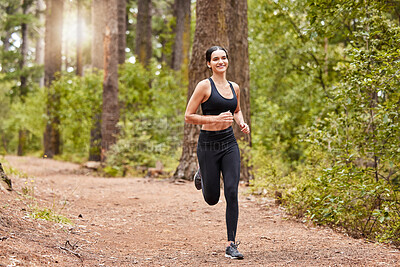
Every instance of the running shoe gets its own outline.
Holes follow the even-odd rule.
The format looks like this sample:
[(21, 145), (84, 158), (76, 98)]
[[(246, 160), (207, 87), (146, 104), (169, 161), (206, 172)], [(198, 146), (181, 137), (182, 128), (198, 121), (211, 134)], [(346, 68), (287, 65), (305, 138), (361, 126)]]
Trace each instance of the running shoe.
[(202, 189), (201, 178), (202, 178), (201, 176), (200, 169), (198, 169), (194, 176), (194, 178), (193, 178), (195, 186), (197, 190), (201, 190)]
[(238, 250), (237, 248), (239, 244), (239, 243), (234, 244), (236, 243), (231, 242), (230, 247), (229, 245), (226, 249), (225, 257), (227, 257), (233, 259), (243, 259), (244, 257)]

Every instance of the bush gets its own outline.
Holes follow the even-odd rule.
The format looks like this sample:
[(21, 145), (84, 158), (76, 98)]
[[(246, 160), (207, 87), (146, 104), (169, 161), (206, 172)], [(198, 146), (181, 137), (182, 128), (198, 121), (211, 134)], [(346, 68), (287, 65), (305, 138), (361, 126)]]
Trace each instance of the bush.
[(121, 117), (119, 125), (120, 133), (117, 143), (110, 150), (107, 157), (107, 165), (117, 171), (112, 174), (117, 175), (126, 174), (127, 170), (133, 170), (139, 166), (153, 167), (157, 161), (161, 161), (166, 167), (166, 171), (171, 170), (176, 168), (180, 156), (177, 152), (180, 148), (183, 132), (184, 113), (187, 87), (182, 81), (180, 74), (171, 70), (164, 66), (161, 69), (153, 62), (147, 71), (140, 63), (130, 64), (126, 63), (121, 71), (120, 89)]

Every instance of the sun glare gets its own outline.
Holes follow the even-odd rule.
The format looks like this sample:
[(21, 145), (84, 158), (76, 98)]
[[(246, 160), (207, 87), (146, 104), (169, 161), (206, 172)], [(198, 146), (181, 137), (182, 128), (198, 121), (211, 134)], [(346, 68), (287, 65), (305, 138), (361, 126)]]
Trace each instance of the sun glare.
[[(65, 17), (64, 19), (63, 32), (63, 36), (64, 42), (67, 42), (72, 45), (76, 44), (77, 40), (77, 33), (78, 21), (77, 17), (76, 12), (72, 13), (68, 12)], [(86, 42), (88, 39), (89, 35), (88, 28), (86, 24), (84, 19), (81, 19), (82, 42)]]

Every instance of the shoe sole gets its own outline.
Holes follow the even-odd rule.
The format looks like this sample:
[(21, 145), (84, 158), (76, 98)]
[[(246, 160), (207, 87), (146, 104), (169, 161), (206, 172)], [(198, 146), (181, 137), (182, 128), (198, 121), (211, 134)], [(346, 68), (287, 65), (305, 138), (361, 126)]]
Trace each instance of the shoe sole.
[(201, 190), (202, 189), (201, 182), (199, 186), (196, 182), (195, 180), (195, 187), (197, 190)]
[(226, 254), (225, 253), (225, 257), (232, 259), (236, 259), (240, 260), (244, 258), (245, 257), (234, 257), (230, 255)]
[[(199, 190), (203, 189), (202, 188), (201, 179), (196, 179), (197, 176), (198, 178), (197, 172), (194, 179), (194, 184), (196, 189)], [(198, 181), (199, 180), (201, 181)]]

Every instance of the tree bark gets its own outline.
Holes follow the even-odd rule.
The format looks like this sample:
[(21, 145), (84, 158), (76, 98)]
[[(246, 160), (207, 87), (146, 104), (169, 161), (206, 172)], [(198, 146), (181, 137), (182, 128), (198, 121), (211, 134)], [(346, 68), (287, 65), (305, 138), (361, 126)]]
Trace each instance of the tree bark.
[(1, 163), (0, 164), (0, 189), (4, 189), (10, 191), (12, 191), (12, 183), (11, 179), (7, 177), (6, 173), (5, 173)]
[(191, 14), (191, 0), (175, 0), (174, 5), (174, 15), (176, 19), (176, 25), (174, 30), (175, 34), (175, 38), (174, 42), (172, 55), (171, 68), (177, 71), (182, 69), (185, 70), (187, 75), (187, 67), (189, 63), (190, 37), (191, 28), (190, 30)]
[(151, 26), (152, 19), (152, 15), (151, 0), (138, 0), (138, 13), (137, 17), (136, 38), (136, 42), (135, 53), (139, 62), (146, 66), (148, 65), (152, 56), (152, 24)]
[[(101, 71), (104, 69), (104, 44), (103, 44), (105, 24), (106, 22), (105, 5), (106, 1), (102, 0), (93, 0), (92, 5), (92, 45), (91, 58), (92, 68), (95, 72), (96, 70)], [(102, 138), (101, 131), (101, 113), (94, 113), (92, 120), (92, 124), (90, 142), (89, 157), (89, 161), (101, 161), (101, 142)]]
[(81, 76), (83, 76), (83, 64), (82, 55), (83, 35), (83, 23), (82, 4), (82, 0), (77, 0), (77, 24), (76, 35), (77, 33), (76, 39), (77, 37), (76, 46), (76, 75)]
[[(245, 121), (251, 128), (250, 109), (250, 82), (249, 65), (248, 42), (248, 30), (247, 7), (247, 0), (242, 0), (232, 1), (226, 0), (227, 5), (226, 22), (228, 26), (228, 32), (229, 44), (228, 48), (229, 56), (229, 67), (227, 73), (227, 79), (236, 82), (240, 87), (240, 106)], [(233, 127), (236, 138), (240, 141), (241, 159), (241, 180), (249, 181), (250, 177), (249, 167), (249, 150), (251, 146), (251, 135), (242, 133), (239, 126), (235, 123)]]
[[(41, 65), (45, 64), (44, 63), (44, 35), (45, 37), (44, 28), (42, 27), (38, 27), (39, 34), (36, 43), (35, 56), (35, 60), (36, 64)], [(44, 0), (37, 0), (36, 7), (36, 16), (38, 20), (39, 24), (41, 24), (41, 25), (45, 23), (45, 17), (43, 13), (45, 9), (45, 4)], [(44, 75), (42, 75), (39, 79), (39, 87), (44, 87)]]
[[(250, 116), (249, 63), (247, 38), (248, 34), (247, 23), (247, 0), (241, 0), (236, 1), (224, 0), (212, 1), (210, 0), (199, 0), (196, 4), (196, 27), (191, 60), (189, 70), (189, 80), (188, 101), (192, 94), (197, 83), (210, 75), (206, 69), (205, 50), (214, 45), (219, 45), (227, 48), (230, 62), (227, 74), (227, 79), (238, 83), (240, 87), (240, 105), (245, 120), (251, 127)], [(184, 128), (184, 132), (183, 149), (181, 159), (174, 176), (183, 179), (191, 179), (197, 169), (197, 165), (196, 146), (200, 127), (185, 123)], [(235, 137), (246, 146), (241, 145), (241, 179), (247, 181), (250, 177), (248, 165), (248, 149), (251, 145), (251, 140), (250, 135), (246, 135), (241, 132), (238, 126), (234, 124)]]
[[(187, 100), (189, 100), (198, 82), (210, 76), (206, 64), (205, 53), (208, 48), (214, 45), (219, 45), (227, 47), (229, 43), (227, 33), (227, 27), (225, 19), (225, 8), (226, 10), (225, 0), (198, 0), (196, 3), (196, 26), (191, 59), (189, 69), (189, 82)], [(197, 161), (196, 148), (197, 141), (200, 129), (199, 125), (189, 124), (185, 123), (184, 130), (183, 148), (180, 162), (174, 174), (175, 178), (191, 180), (198, 167)]]
[(101, 126), (102, 136), (102, 143), (101, 158), (103, 162), (106, 160), (108, 150), (115, 143), (118, 132), (117, 125), (119, 118), (118, 95), (118, 15), (117, 8), (118, 0), (109, 0), (105, 6), (107, 11), (107, 20), (105, 29), (104, 44), (104, 70), (103, 93), (102, 120)]
[(118, 0), (118, 63), (122, 65), (125, 61), (126, 55), (125, 57), (126, 41), (126, 1), (128, 0)]
[(105, 5), (106, 1), (102, 0), (93, 0), (92, 5), (92, 42), (91, 61), (92, 67), (99, 70), (103, 70), (104, 66), (103, 46), (104, 32), (106, 20), (106, 12)]
[[(28, 25), (24, 21), (21, 25), (21, 56), (19, 66), (21, 72), (20, 79), (20, 86), (19, 95), (22, 103), (24, 103), (26, 96), (28, 92), (27, 81), (27, 76), (24, 70), (26, 64), (29, 44), (28, 46)], [(17, 155), (20, 156), (24, 155), (25, 151), (25, 147), (27, 131), (23, 126), (19, 129), (18, 140), (18, 144)], [(22, 13), (25, 17), (28, 13), (28, 10), (31, 5), (33, 1), (31, 0), (23, 0), (22, 7)]]
[(61, 145), (59, 128), (60, 120), (57, 111), (59, 104), (59, 95), (55, 92), (50, 90), (49, 88), (55, 78), (55, 74), (61, 71), (62, 58), (61, 58), (63, 19), (63, 0), (46, 0), (45, 47), (45, 68), (45, 85), (47, 88), (47, 112), (48, 120), (44, 135), (44, 152), (46, 156), (51, 158), (55, 155), (60, 154), (60, 147)]

